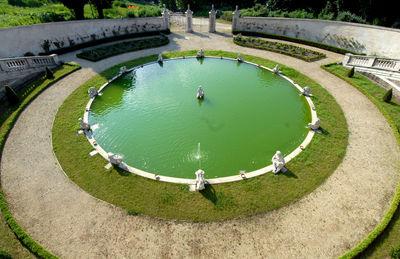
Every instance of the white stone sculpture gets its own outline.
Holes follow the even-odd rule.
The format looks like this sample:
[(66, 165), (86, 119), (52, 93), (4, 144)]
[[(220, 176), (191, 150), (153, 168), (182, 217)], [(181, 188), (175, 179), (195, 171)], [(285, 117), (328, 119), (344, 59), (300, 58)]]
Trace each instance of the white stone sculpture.
[(313, 130), (318, 130), (320, 127), (321, 122), (319, 118), (315, 118), (317, 119), (313, 122), (308, 124), (308, 128), (309, 127)]
[(279, 69), (279, 65), (278, 64), (274, 67), (273, 72), (273, 73), (278, 74), (280, 73)]
[(204, 190), (205, 188), (205, 186), (204, 171), (200, 169), (199, 170), (195, 172), (196, 178), (196, 191)]
[(277, 151), (275, 155), (272, 158), (273, 169), (273, 173), (276, 174), (280, 172), (280, 171), (284, 172), (287, 170), (283, 167), (285, 166), (285, 161), (280, 151)]
[(303, 95), (308, 96), (312, 96), (311, 92), (310, 87), (306, 86), (308, 87), (304, 87), (302, 93)]
[(198, 58), (204, 58), (204, 53), (202, 49), (200, 49), (200, 52), (195, 56)]
[(203, 86), (199, 86), (198, 91), (196, 97), (198, 99), (204, 99), (204, 91), (202, 87)]
[(99, 94), (96, 88), (94, 87), (90, 87), (88, 91), (88, 93), (92, 99), (93, 98), (95, 97)]
[(112, 152), (108, 152), (108, 154), (107, 152), (108, 158), (111, 164), (116, 165), (120, 165), (122, 163), (123, 159), (123, 157), (119, 155), (113, 154)]
[(126, 66), (122, 66), (121, 68), (120, 66), (120, 74), (123, 74), (127, 72), (127, 70)]
[(161, 52), (158, 56), (158, 58), (157, 62), (159, 63), (163, 63), (163, 59), (162, 54)]
[(238, 54), (237, 61), (239, 62), (243, 62), (243, 60), (241, 54)]
[(81, 128), (82, 129), (85, 131), (89, 131), (90, 129), (90, 125), (82, 120), (82, 118), (79, 118), (78, 121), (79, 121), (79, 125)]

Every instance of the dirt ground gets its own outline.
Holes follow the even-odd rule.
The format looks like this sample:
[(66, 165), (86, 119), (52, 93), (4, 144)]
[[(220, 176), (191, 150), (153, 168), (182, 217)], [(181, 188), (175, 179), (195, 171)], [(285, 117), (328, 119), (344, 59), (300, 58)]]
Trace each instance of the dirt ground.
[[(390, 203), (399, 181), (400, 155), (396, 140), (389, 125), (376, 107), (363, 95), (351, 86), (320, 68), (321, 64), (342, 60), (341, 55), (323, 51), (328, 57), (317, 62), (309, 63), (290, 57), (270, 52), (242, 47), (233, 44), (229, 31), (214, 34), (173, 32), (170, 36), (171, 43), (167, 46), (119, 55), (94, 63), (76, 58), (74, 52), (59, 57), (65, 61), (76, 61), (84, 68), (63, 79), (41, 94), (21, 115), (9, 136), (4, 149), (1, 166), (2, 187), (13, 214), (25, 231), (51, 252), (63, 258), (161, 258), (330, 258), (339, 256), (357, 244), (380, 222)], [(199, 49), (235, 51), (262, 57), (293, 67), (319, 83), (331, 93), (343, 109), (350, 131), (347, 153), (342, 163), (327, 181), (309, 195), (286, 207), (251, 218), (207, 223), (195, 223), (160, 220), (144, 216), (130, 216), (123, 210), (92, 197), (69, 180), (60, 168), (52, 150), (51, 127), (58, 108), (69, 94), (89, 78), (113, 65), (139, 57), (166, 51)]]

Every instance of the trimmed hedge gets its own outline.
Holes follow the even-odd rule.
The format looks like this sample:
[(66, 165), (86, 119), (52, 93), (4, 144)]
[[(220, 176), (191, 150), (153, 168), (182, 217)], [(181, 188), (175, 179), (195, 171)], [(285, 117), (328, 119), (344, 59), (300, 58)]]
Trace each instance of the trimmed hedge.
[(326, 44), (308, 40), (282, 35), (265, 33), (242, 31), (234, 30), (231, 32), (235, 35), (239, 33), (246, 36), (257, 36), (267, 38), (282, 40), (303, 44), (311, 46), (341, 54), (352, 53), (350, 54), (361, 55), (365, 55), (364, 53), (360, 53), (341, 48)]
[(169, 39), (164, 35), (159, 35), (161, 36), (144, 39), (135, 40), (118, 43), (97, 48), (83, 51), (75, 55), (80, 58), (95, 62), (112, 56), (128, 52), (134, 51), (166, 45), (169, 43)]
[[(355, 247), (339, 258), (345, 259), (350, 258), (354, 258), (365, 250), (386, 228), (389, 224), (398, 208), (400, 201), (400, 182), (392, 202), (384, 218), (378, 226), (363, 240)], [(370, 94), (364, 89), (352, 83), (351, 78), (345, 77), (335, 73), (333, 73), (326, 68), (332, 65), (337, 65), (337, 63), (333, 63), (321, 66), (321, 68), (344, 80), (360, 91), (362, 93), (372, 102), (373, 102), (384, 116), (390, 125), (397, 140), (400, 147), (400, 134), (397, 129), (396, 125), (391, 116), (378, 100)]]
[(169, 34), (171, 30), (167, 30), (150, 32), (134, 33), (121, 35), (95, 40), (90, 41), (83, 43), (70, 46), (53, 50), (46, 52), (42, 52), (38, 54), (40, 55), (61, 54), (77, 50), (84, 48), (93, 46), (105, 43), (121, 40), (140, 37), (149, 36), (159, 35), (164, 34)]
[[(326, 55), (322, 53), (296, 46), (283, 43), (278, 43), (275, 45), (282, 45), (287, 47), (288, 48), (292, 49), (292, 50), (280, 49), (278, 47), (274, 48), (266, 46), (255, 45), (254, 41), (261, 41), (266, 44), (276, 43), (259, 39), (249, 38), (238, 36), (241, 34), (239, 34), (233, 38), (233, 42), (238, 45), (246, 47), (254, 48), (259, 49), (275, 52), (286, 55), (294, 57), (309, 62), (315, 61), (326, 57)], [(305, 52), (315, 55), (312, 57), (308, 57), (302, 54), (301, 55), (302, 52), (307, 53)], [(295, 49), (294, 50), (298, 50), (301, 52), (300, 54), (296, 53), (293, 53), (293, 47)]]
[[(9, 209), (0, 185), (0, 209), (7, 223), (16, 236), (24, 246), (25, 246), (34, 254), (40, 258), (58, 258), (49, 252), (28, 235), (21, 227), (18, 223), (13, 217)], [(4, 145), (9, 133), (20, 114), (39, 94), (56, 82), (64, 77), (77, 70), (81, 68), (81, 66), (73, 64), (65, 64), (75, 67), (73, 70), (66, 73), (45, 84), (40, 86), (37, 91), (25, 98), (17, 109), (5, 120), (3, 124), (4, 128), (0, 132), (0, 154), (3, 152)]]

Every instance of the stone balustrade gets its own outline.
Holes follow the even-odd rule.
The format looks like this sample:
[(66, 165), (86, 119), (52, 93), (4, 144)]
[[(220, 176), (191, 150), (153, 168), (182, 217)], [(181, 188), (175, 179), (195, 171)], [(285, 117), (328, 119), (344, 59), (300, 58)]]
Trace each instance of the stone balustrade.
[(349, 67), (373, 69), (399, 73), (399, 77), (400, 75), (400, 59), (378, 58), (380, 57), (372, 56), (363, 56), (348, 54), (346, 54), (343, 61), (343, 66)]
[(36, 56), (28, 57), (10, 58), (0, 59), (0, 74), (6, 73), (8, 72), (21, 71), (31, 69), (42, 68), (46, 66), (50, 67), (55, 66), (59, 64), (58, 57), (56, 54), (53, 54), (49, 56)]

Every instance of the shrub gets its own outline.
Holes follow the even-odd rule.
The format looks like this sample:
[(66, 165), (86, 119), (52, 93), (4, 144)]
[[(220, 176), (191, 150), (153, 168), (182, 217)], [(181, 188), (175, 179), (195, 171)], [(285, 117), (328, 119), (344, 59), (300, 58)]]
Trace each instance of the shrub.
[(136, 16), (135, 12), (133, 10), (129, 10), (127, 13), (127, 17), (131, 18), (135, 18)]
[(35, 56), (34, 53), (30, 52), (26, 52), (24, 55), (25, 57), (34, 56)]
[(390, 102), (392, 98), (393, 93), (392, 88), (390, 89), (384, 94), (383, 98), (382, 98), (384, 102), (390, 103)]
[(359, 16), (356, 15), (347, 11), (343, 12), (339, 12), (337, 17), (336, 20), (340, 21), (349, 22), (362, 23), (366, 23), (366, 20), (365, 20)]
[(7, 252), (3, 250), (0, 250), (0, 258), (5, 259), (12, 259), (12, 256)]
[(10, 87), (7, 85), (4, 86), (5, 95), (10, 104), (17, 104), (19, 102), (19, 98), (15, 91)]
[(53, 79), (54, 77), (54, 75), (50, 68), (47, 66), (45, 67), (46, 77), (48, 79)]
[(354, 75), (355, 69), (353, 66), (347, 73), (347, 77), (352, 78)]
[(390, 254), (391, 258), (396, 259), (400, 259), (400, 245), (396, 247), (393, 247), (391, 252)]
[(11, 5), (15, 6), (30, 7), (39, 7), (43, 5), (43, 2), (39, 0), (8, 0), (8, 3)]
[(233, 17), (232, 11), (223, 11), (223, 12), (220, 18), (227, 21), (232, 21), (232, 17)]

